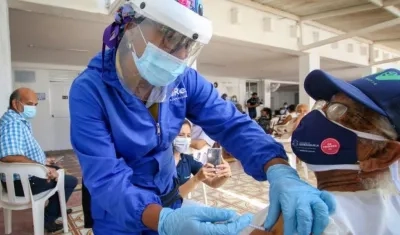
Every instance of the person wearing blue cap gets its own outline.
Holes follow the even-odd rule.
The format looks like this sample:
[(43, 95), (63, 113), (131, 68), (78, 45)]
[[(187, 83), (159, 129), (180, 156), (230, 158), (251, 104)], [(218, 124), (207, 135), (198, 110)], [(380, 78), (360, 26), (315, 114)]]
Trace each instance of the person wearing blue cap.
[[(328, 226), (323, 233), (327, 235), (362, 234), (374, 234), (395, 235), (400, 234), (400, 229), (398, 225), (400, 218), (400, 198), (399, 167), (397, 163), (400, 159), (400, 71), (395, 69), (389, 69), (379, 73), (349, 82), (338, 79), (320, 70), (315, 70), (307, 76), (304, 86), (306, 91), (313, 99), (317, 100), (312, 111), (303, 118), (292, 136), (292, 148), (297, 157), (306, 163), (309, 169), (315, 172), (318, 188), (332, 192), (337, 202), (336, 211), (332, 215)], [(268, 207), (255, 216), (253, 223), (258, 226), (263, 223), (267, 214)], [(264, 231), (247, 229), (242, 234), (261, 235), (267, 235)], [(280, 220), (273, 229), (280, 232), (285, 226), (286, 220)]]
[(304, 182), (288, 164), (286, 154), (282, 146), (264, 133), (260, 127), (248, 117), (238, 112), (233, 103), (224, 101), (210, 82), (190, 67), (196, 59), (204, 46), (209, 43), (212, 35), (212, 24), (203, 14), (202, 0), (129, 0), (116, 13), (115, 21), (105, 30), (103, 38), (103, 51), (92, 59), (87, 68), (73, 83), (70, 92), (71, 142), (81, 166), (84, 182), (91, 196), (91, 212), (94, 222), (93, 230), (96, 235), (155, 234), (167, 235), (208, 234), (218, 235), (237, 234), (250, 224), (252, 216), (248, 214), (236, 217), (235, 211), (213, 208), (181, 208), (182, 199), (179, 193), (172, 144), (186, 117), (195, 124), (200, 126), (213, 139), (219, 142), (243, 164), (245, 171), (259, 181), (269, 179), (271, 204), (274, 210), (265, 226), (268, 230), (277, 219), (281, 210), (287, 219), (288, 235), (295, 231), (301, 235), (320, 234), (328, 223), (329, 215), (336, 205), (329, 193), (320, 191)]

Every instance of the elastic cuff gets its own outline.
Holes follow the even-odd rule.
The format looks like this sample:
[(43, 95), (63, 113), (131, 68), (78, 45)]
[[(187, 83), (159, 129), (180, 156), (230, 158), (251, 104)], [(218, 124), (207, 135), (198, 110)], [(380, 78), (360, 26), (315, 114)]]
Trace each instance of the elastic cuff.
[(150, 200), (145, 203), (147, 204), (142, 204), (139, 209), (138, 211), (141, 211), (140, 216), (138, 219), (139, 227), (140, 227), (144, 230), (151, 230), (148, 227), (143, 224), (143, 219), (142, 221), (143, 215), (143, 214), (145, 210), (149, 205), (153, 204), (157, 204), (161, 206), (162, 207), (161, 201), (159, 197), (155, 195), (154, 196), (151, 200)]

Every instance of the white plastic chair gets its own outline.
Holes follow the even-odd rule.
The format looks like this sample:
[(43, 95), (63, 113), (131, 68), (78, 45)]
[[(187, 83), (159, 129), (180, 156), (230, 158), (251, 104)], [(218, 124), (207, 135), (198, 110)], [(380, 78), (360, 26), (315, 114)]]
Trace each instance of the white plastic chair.
[[(35, 176), (41, 178), (47, 178), (48, 169), (44, 166), (39, 164), (23, 163), (0, 163), (0, 173), (4, 173), (6, 177), (7, 193), (3, 188), (2, 184), (0, 184), (0, 205), (3, 209), (4, 217), (5, 234), (11, 234), (12, 230), (12, 210), (24, 210), (32, 207), (32, 212), (34, 228), (34, 235), (44, 235), (44, 210), (46, 201), (53, 195), (58, 192), (60, 203), (64, 234), (68, 232), (68, 227), (65, 196), (64, 183), (64, 170), (62, 169), (57, 170), (59, 176), (57, 182), (56, 187), (47, 191), (34, 195), (32, 193), (29, 181), (29, 176)], [(14, 181), (13, 176), (15, 174), (19, 174), (22, 185), (24, 194), (23, 198), (15, 195)]]
[[(206, 186), (203, 182), (202, 184), (203, 192), (204, 204), (207, 205), (208, 205), (208, 202), (206, 190)], [(192, 197), (192, 193), (189, 193), (187, 197), (189, 199), (193, 198)]]

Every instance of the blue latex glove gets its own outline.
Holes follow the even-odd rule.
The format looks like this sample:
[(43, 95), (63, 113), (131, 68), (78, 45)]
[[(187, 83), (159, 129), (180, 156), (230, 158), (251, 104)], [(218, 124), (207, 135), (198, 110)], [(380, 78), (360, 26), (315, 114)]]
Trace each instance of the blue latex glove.
[(284, 235), (290, 235), (296, 234), (303, 235), (310, 235), (308, 234), (318, 235), (322, 234), (329, 222), (329, 215), (335, 211), (336, 205), (334, 197), (328, 192), (319, 190), (300, 179), (295, 169), (287, 165), (282, 164), (278, 164), (270, 167), (267, 172), (267, 178), (270, 184), (269, 195), (270, 201), (270, 205), (267, 218), (264, 226), (267, 230), (271, 229), (278, 219), (281, 211), (283, 215), (284, 227)]
[[(158, 231), (159, 235), (234, 235), (238, 234), (251, 223), (253, 215), (248, 214), (241, 216), (237, 216), (235, 212), (231, 210), (208, 207), (203, 207), (189, 206), (173, 210), (169, 208), (164, 208), (161, 210), (158, 227)], [(213, 224), (216, 222), (225, 222), (223, 223)]]

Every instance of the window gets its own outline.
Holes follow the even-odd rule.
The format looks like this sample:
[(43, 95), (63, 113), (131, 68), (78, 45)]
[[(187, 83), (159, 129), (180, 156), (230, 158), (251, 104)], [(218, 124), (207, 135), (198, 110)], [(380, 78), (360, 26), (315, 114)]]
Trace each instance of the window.
[(253, 82), (247, 81), (246, 84), (246, 98), (250, 98), (252, 94), (252, 93), (256, 92), (260, 97), (259, 86), (259, 82)]

